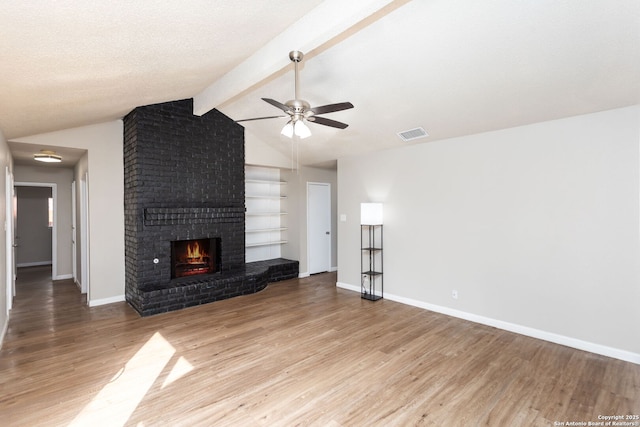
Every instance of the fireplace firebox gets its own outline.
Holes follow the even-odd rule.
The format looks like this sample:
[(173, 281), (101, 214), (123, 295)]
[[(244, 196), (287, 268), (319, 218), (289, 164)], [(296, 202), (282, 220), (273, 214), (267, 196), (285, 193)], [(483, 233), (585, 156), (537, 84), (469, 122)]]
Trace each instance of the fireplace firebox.
[(171, 279), (186, 277), (197, 275), (214, 273), (220, 270), (220, 238), (202, 238), (198, 239), (173, 241), (171, 243)]

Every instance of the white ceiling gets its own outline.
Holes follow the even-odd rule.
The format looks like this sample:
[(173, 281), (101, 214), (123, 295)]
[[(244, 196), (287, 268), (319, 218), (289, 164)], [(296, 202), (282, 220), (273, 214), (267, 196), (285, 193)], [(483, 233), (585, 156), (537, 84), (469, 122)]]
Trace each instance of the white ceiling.
[[(91, 0), (80, 1), (61, 0), (37, 2), (5, 2), (0, 13), (0, 128), (7, 139), (121, 118), (136, 106), (193, 97), (202, 112), (215, 106), (234, 120), (280, 114), (278, 110), (259, 99), (264, 96), (283, 102), (293, 98), (293, 68), (287, 59), (289, 50), (307, 48), (300, 75), (300, 95), (313, 106), (350, 100), (356, 108), (325, 116), (351, 125), (343, 131), (311, 123), (312, 136), (300, 143), (300, 161), (304, 164), (319, 164), (365, 151), (405, 145), (395, 133), (422, 125), (431, 135), (419, 143), (631, 105), (640, 102), (640, 3), (636, 0), (496, 0), (485, 2), (470, 0), (361, 0), (357, 2), (306, 0), (203, 0), (142, 2)], [(289, 141), (278, 133), (287, 119), (245, 122), (247, 140), (261, 141), (288, 155), (291, 149)], [(344, 7), (361, 8), (362, 14)]]

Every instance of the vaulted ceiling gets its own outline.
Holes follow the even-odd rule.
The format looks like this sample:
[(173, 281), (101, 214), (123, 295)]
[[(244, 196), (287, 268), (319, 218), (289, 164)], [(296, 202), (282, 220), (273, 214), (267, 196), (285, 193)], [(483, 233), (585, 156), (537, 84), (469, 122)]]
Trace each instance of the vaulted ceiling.
[[(312, 136), (299, 144), (301, 164), (322, 164), (343, 156), (405, 145), (396, 133), (421, 126), (431, 135), (415, 144), (626, 106), (640, 103), (640, 3), (635, 0), (557, 0), (480, 2), (472, 0), (325, 0), (226, 0), (144, 1), (63, 0), (37, 2), (7, 2), (0, 13), (0, 128), (7, 139), (118, 119), (137, 106), (193, 97), (197, 115), (216, 107), (234, 120), (280, 114), (279, 110), (259, 99), (265, 97), (284, 102), (294, 97), (293, 68), (287, 56), (291, 49), (306, 52), (300, 71), (300, 96), (314, 106), (350, 100), (356, 108), (325, 115), (350, 125), (344, 131), (311, 123)], [(260, 141), (287, 155), (291, 149), (288, 139), (279, 134), (286, 118), (244, 122), (248, 141)]]

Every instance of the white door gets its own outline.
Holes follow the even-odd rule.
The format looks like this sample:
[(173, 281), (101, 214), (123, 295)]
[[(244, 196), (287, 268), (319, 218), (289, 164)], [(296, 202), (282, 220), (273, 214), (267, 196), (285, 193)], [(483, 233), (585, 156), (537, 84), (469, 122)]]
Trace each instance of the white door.
[(326, 183), (309, 183), (307, 185), (307, 217), (308, 221), (307, 225), (308, 235), (307, 237), (309, 274), (312, 274), (329, 271), (331, 260), (331, 201), (330, 184)]

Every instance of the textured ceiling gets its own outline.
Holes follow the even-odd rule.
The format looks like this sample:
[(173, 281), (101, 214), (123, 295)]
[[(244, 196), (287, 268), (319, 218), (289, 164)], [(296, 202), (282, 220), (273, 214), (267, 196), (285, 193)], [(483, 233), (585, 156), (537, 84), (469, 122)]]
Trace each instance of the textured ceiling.
[[(300, 71), (300, 96), (315, 105), (351, 100), (355, 109), (325, 115), (350, 125), (345, 131), (310, 124), (313, 136), (300, 143), (300, 161), (304, 164), (320, 164), (365, 151), (405, 145), (395, 133), (422, 125), (431, 135), (417, 143), (504, 128), (640, 103), (640, 3), (635, 0), (478, 1), (466, 0), (361, 1), (378, 11), (350, 19), (348, 29), (336, 26), (344, 17), (337, 1), (186, 1), (180, 2), (68, 1), (8, 2), (0, 15), (0, 127), (7, 139), (120, 118), (136, 106), (191, 97), (207, 108), (216, 107), (233, 119), (275, 115), (280, 111), (259, 99), (266, 96), (283, 102), (293, 98), (293, 71), (287, 58), (289, 50), (311, 46)], [(286, 119), (245, 122), (247, 140), (263, 141), (288, 156), (291, 147), (279, 133)], [(325, 7), (324, 15), (312, 9), (319, 4)], [(275, 64), (263, 59), (277, 56)]]
[(219, 78), (310, 10), (321, 1), (269, 0), (240, 1), (234, 0), (145, 1), (109, 0), (60, 0), (32, 2), (3, 2), (0, 17), (0, 77), (0, 126), (7, 139), (120, 118), (137, 106), (191, 97)]

